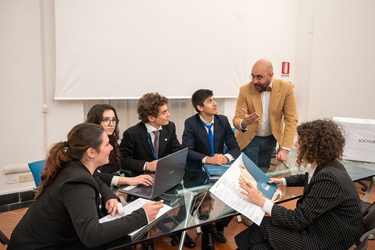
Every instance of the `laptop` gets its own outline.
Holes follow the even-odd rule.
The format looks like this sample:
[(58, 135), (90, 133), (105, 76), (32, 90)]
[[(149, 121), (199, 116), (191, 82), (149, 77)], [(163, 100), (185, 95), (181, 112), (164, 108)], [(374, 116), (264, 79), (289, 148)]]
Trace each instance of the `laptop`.
[(154, 186), (146, 186), (142, 185), (134, 186), (127, 186), (119, 189), (120, 192), (152, 200), (159, 196), (180, 183), (183, 179), (184, 174), (188, 148), (185, 148), (164, 157), (158, 160), (157, 165), (156, 171), (153, 177), (154, 179)]

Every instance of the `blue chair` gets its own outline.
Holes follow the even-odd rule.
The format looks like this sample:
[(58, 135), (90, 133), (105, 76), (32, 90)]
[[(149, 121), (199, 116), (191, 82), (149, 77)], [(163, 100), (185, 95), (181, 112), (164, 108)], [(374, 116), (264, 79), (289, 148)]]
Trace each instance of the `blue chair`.
[(35, 183), (36, 187), (40, 186), (41, 182), (41, 174), (43, 171), (46, 164), (46, 161), (44, 160), (39, 160), (41, 161), (37, 161), (30, 163), (28, 163), (28, 165), (32, 173)]

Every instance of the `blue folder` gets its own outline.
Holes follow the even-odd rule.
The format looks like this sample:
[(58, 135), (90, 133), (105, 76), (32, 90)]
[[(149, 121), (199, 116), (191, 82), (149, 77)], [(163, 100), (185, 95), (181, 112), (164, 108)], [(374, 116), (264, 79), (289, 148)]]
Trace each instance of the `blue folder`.
[(273, 183), (269, 185), (268, 181), (271, 179), (254, 163), (244, 154), (242, 154), (242, 160), (244, 164), (245, 167), (257, 182), (257, 186), (258, 190), (264, 194), (268, 199), (272, 199), (273, 196), (277, 188), (277, 185)]

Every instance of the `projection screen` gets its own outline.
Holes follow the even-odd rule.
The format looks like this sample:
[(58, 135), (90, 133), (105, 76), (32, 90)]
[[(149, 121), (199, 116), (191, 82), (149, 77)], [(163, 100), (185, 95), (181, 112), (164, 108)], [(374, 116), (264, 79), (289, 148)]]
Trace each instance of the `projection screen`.
[(148, 92), (158, 92), (170, 98), (186, 98), (199, 88), (208, 88), (213, 90), (216, 97), (237, 97), (239, 87), (247, 81), (246, 55), (247, 22), (248, 0), (156, 0), (55, 0), (56, 56), (56, 75), (55, 100), (136, 99)]

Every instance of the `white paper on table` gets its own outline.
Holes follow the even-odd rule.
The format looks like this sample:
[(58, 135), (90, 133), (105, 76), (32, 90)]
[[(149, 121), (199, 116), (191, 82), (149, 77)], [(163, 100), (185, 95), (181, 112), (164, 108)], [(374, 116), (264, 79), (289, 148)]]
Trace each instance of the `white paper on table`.
[(242, 153), (237, 159), (221, 177), (211, 188), (210, 191), (212, 193), (226, 204), (232, 208), (250, 219), (259, 226), (265, 214), (262, 208), (249, 201), (249, 200), (245, 195), (241, 193), (242, 189), (240, 188), (239, 183), (240, 170), (239, 166), (242, 162)]
[[(128, 204), (124, 206), (125, 215), (120, 215), (122, 214), (116, 213), (114, 216), (110, 215), (105, 216), (100, 219), (99, 218), (99, 223), (103, 223), (107, 222), (120, 218), (124, 216), (129, 215), (134, 211), (140, 208), (145, 204), (149, 202), (151, 202), (151, 200), (143, 199), (144, 198), (139, 198)], [(157, 220), (159, 217), (167, 212), (172, 209), (170, 206), (163, 204), (164, 205), (159, 211), (157, 215), (155, 220)], [(144, 226), (130, 233), (129, 236), (132, 236), (138, 232), (146, 226)], [(152, 223), (154, 221), (152, 221), (148, 223)]]

